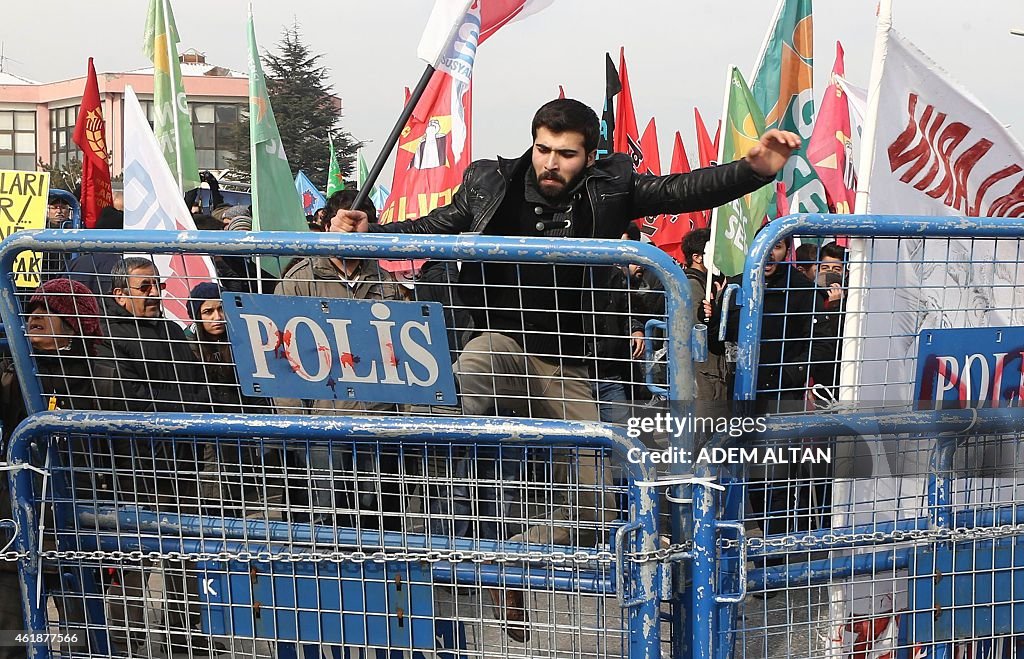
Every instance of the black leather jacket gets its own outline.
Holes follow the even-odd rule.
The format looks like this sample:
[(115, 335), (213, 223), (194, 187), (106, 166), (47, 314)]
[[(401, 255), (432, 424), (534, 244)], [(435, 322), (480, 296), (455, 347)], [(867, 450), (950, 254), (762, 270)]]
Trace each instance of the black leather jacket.
[[(584, 173), (583, 188), (594, 219), (591, 236), (575, 236), (611, 239), (620, 239), (629, 221), (641, 217), (663, 214), (676, 214), (717, 207), (751, 192), (775, 179), (758, 174), (743, 160), (715, 167), (698, 169), (688, 173), (663, 176), (637, 175), (633, 170), (631, 158), (624, 154), (613, 154), (598, 161)], [(415, 234), (456, 234), (466, 232), (483, 232), (499, 208), (514, 177), (522, 177), (531, 165), (531, 155), (529, 150), (518, 159), (479, 160), (471, 164), (465, 172), (462, 186), (453, 196), (451, 203), (417, 219), (381, 225), (371, 224), (368, 231)]]

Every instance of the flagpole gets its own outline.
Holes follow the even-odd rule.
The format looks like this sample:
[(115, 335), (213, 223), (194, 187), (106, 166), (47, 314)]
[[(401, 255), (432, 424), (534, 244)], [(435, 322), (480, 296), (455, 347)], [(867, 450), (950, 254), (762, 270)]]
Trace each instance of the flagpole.
[[(713, 296), (713, 289), (712, 285), (716, 267), (714, 263), (714, 258), (716, 243), (717, 226), (720, 207), (715, 207), (712, 211), (710, 222), (710, 238), (705, 247), (705, 262), (708, 266), (705, 285), (705, 301), (711, 302)], [(722, 120), (724, 125), (728, 127), (728, 117), (729, 101), (734, 65), (729, 65), (724, 94)], [(725, 156), (724, 152), (725, 140), (719, 139), (718, 164), (722, 163)]]
[[(174, 79), (173, 70), (168, 70), (168, 76), (171, 92), (171, 106), (175, 136), (176, 173), (180, 192), (184, 195), (185, 191), (183, 187), (183, 170), (181, 158), (181, 151), (180, 130), (177, 101), (177, 92)], [(162, 0), (165, 35), (167, 46), (168, 67), (173, 68), (172, 57), (176, 61), (175, 44), (170, 33), (169, 16), (169, 0)]]
[(764, 38), (760, 51), (755, 61), (755, 67), (748, 79), (751, 85), (753, 85), (761, 68), (763, 65), (765, 56), (771, 39), (774, 34), (786, 0), (779, 0), (769, 25), (770, 27)]
[(427, 65), (421, 77), (404, 108), (368, 174), (367, 179), (359, 189), (356, 197), (351, 205), (351, 209), (357, 209), (365, 202), (398, 141), (405, 126), (412, 114), (418, 102), (424, 93), (435, 71), (434, 65)]
[[(842, 338), (842, 357), (840, 365), (839, 401), (848, 404), (858, 400), (865, 318), (865, 300), (867, 241), (863, 238), (851, 238), (848, 248), (848, 275), (846, 309)], [(874, 156), (881, 83), (887, 51), (889, 32), (892, 26), (892, 0), (880, 0), (879, 4), (868, 94), (868, 103), (861, 140), (858, 187), (855, 199), (854, 214), (863, 215), (868, 212), (869, 186)], [(850, 483), (853, 475), (848, 469), (836, 468), (834, 500), (840, 504), (832, 514), (833, 529), (850, 523), (849, 513), (840, 510), (856, 496)], [(849, 611), (848, 592), (842, 588), (831, 588), (829, 595), (830, 620), (845, 620)], [(830, 659), (841, 657), (843, 651), (842, 644), (833, 640), (825, 654)]]
[[(855, 400), (857, 396), (856, 385), (859, 378), (864, 318), (864, 288), (866, 280), (865, 262), (867, 243), (864, 238), (851, 238), (849, 246), (849, 278), (847, 290), (847, 307), (844, 330), (839, 399), (845, 401)], [(875, 152), (875, 140), (881, 83), (887, 51), (889, 32), (892, 26), (892, 0), (880, 0), (868, 94), (868, 104), (861, 142), (861, 151), (858, 172), (858, 187), (855, 199), (855, 214), (862, 215), (867, 213), (870, 196), (869, 186)]]

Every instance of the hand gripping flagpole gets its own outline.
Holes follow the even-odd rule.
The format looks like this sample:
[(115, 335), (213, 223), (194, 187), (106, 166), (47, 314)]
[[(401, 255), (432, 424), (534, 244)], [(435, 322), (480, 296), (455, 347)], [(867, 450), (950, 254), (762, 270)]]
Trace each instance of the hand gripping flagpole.
[(424, 93), (435, 71), (434, 66), (428, 64), (405, 106), (402, 112), (368, 174), (367, 178), (360, 187), (350, 207), (352, 209), (357, 209), (365, 202), (398, 141), (405, 126), (412, 114), (418, 102)]

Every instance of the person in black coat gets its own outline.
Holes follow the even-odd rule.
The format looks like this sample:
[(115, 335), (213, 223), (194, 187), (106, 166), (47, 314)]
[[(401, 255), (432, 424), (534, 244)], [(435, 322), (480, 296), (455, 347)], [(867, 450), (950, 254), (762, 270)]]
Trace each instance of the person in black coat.
[[(174, 320), (163, 317), (162, 300), (163, 285), (156, 264), (145, 258), (129, 257), (117, 262), (111, 272), (112, 297), (106, 305), (105, 330), (110, 340), (99, 347), (98, 356), (112, 363), (117, 378), (108, 405), (119, 410), (157, 412), (210, 412), (210, 394), (205, 375), (182, 328)], [(198, 454), (202, 455), (206, 445), (183, 441), (140, 440), (118, 448), (114, 458), (118, 465), (120, 503), (150, 506), (168, 514), (193, 515), (200, 512)], [(112, 635), (116, 645), (133, 646), (143, 642), (143, 638), (127, 633), (127, 624), (133, 629), (143, 626), (146, 613), (144, 582), (150, 568), (126, 567), (122, 572), (119, 585), (123, 589), (125, 601), (118, 601), (111, 608)], [(165, 567), (164, 572), (168, 594), (167, 629), (191, 629), (199, 624), (198, 611), (191, 610), (184, 602), (196, 599), (195, 593), (186, 591), (186, 581), (180, 567)], [(168, 652), (185, 652), (194, 648), (187, 634), (168, 634), (166, 639), (150, 630), (149, 643), (166, 643)], [(188, 585), (194, 592), (195, 580), (189, 579)]]
[[(742, 160), (716, 167), (660, 177), (635, 174), (631, 157), (620, 153), (596, 160), (601, 123), (592, 109), (574, 99), (558, 99), (541, 106), (532, 121), (533, 146), (518, 159), (481, 160), (470, 164), (451, 203), (414, 220), (370, 225), (364, 212), (339, 209), (332, 218), (331, 231), (365, 231), (416, 234), (458, 234), (472, 231), (488, 236), (618, 239), (635, 217), (675, 214), (721, 206), (772, 182), (800, 141), (796, 134), (775, 130), (767, 131)], [(600, 415), (591, 390), (584, 316), (591, 312), (588, 268), (561, 264), (463, 263), (458, 283), (466, 285), (463, 301), (473, 310), (476, 336), (468, 342), (456, 368), (464, 414), (493, 416), (505, 400), (530, 401), (525, 414), (535, 417), (596, 421)], [(610, 522), (616, 513), (615, 504), (592, 495), (591, 490), (559, 512), (589, 522)], [(520, 591), (508, 590), (504, 598), (510, 636), (521, 641), (529, 636)], [(570, 525), (556, 523), (549, 529), (534, 526), (528, 534), (530, 542), (564, 544), (572, 541)], [(597, 466), (576, 469), (578, 481), (604, 482), (607, 475)], [(527, 378), (522, 373), (546, 373), (551, 375)], [(536, 395), (537, 391), (550, 392), (554, 400)]]
[[(774, 411), (784, 407), (793, 408), (793, 402), (804, 400), (807, 391), (809, 368), (812, 363), (812, 326), (817, 312), (823, 303), (812, 282), (786, 260), (791, 242), (787, 239), (775, 244), (764, 270), (764, 284), (759, 364), (757, 374), (757, 401), (776, 403), (760, 407), (765, 411)], [(726, 341), (738, 341), (740, 308), (734, 299), (727, 321)], [(721, 318), (721, 308), (716, 304), (712, 311), (708, 341), (715, 341)]]
[[(26, 332), (33, 354), (36, 373), (20, 375), (38, 378), (43, 400), (38, 402), (38, 408), (77, 410), (99, 410), (105, 393), (95, 387), (110, 381), (110, 374), (102, 371), (103, 364), (93, 358), (101, 335), (98, 304), (91, 293), (83, 284), (64, 278), (50, 280), (37, 289), (25, 304)], [(98, 440), (86, 445), (86, 440), (77, 441), (69, 447), (66, 439), (56, 439), (58, 456), (63, 459), (71, 455), (70, 463), (79, 468), (73, 484), (81, 501), (109, 495), (110, 484), (103, 466), (106, 451)], [(0, 417), (2, 424), (1, 452), (6, 456), (12, 432), (28, 415), (20, 378), (12, 362), (6, 362), (0, 373)], [(0, 563), (0, 611), (0, 629), (22, 629), (24, 625), (16, 563)], [(54, 598), (63, 632), (78, 632), (83, 642), (88, 638), (81, 594), (70, 594)], [(0, 489), (0, 519), (12, 518), (10, 491), (5, 482)], [(0, 657), (7, 659), (27, 657), (26, 647), (0, 647)], [(61, 582), (55, 573), (44, 575), (47, 592), (59, 592)], [(68, 474), (66, 467), (55, 467), (54, 475)], [(73, 485), (62, 477), (63, 485)]]

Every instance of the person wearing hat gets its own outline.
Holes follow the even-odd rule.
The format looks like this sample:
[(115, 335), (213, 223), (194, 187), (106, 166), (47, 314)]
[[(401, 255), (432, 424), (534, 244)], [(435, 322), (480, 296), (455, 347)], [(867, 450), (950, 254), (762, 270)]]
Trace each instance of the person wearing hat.
[[(269, 293), (275, 289), (278, 279), (265, 270), (261, 271), (257, 268), (257, 264), (252, 257), (238, 256), (214, 255), (213, 259), (219, 280), (225, 289), (231, 292), (259, 293), (262, 281), (262, 292)], [(230, 208), (223, 214), (224, 231), (252, 231), (251, 208), (239, 205)]]
[[(189, 293), (188, 309), (195, 326), (192, 349), (209, 383), (210, 398), (214, 411), (220, 413), (268, 413), (269, 400), (243, 395), (238, 381), (221, 298), (222, 290), (216, 283), (204, 282), (195, 286)], [(214, 515), (225, 517), (243, 517), (252, 512), (261, 501), (259, 488), (243, 488), (236, 477), (230, 482), (217, 474), (225, 470), (233, 474), (252, 474), (261, 461), (254, 448), (225, 442), (220, 444), (220, 457), (212, 444), (206, 446), (202, 462), (201, 494)], [(246, 504), (252, 504), (250, 509), (246, 511)]]
[(69, 228), (70, 224), (71, 208), (67, 200), (62, 196), (55, 194), (51, 194), (48, 199), (47, 212), (47, 228), (52, 229), (56, 229)]
[(188, 304), (191, 319), (195, 322), (194, 340), (192, 350), (204, 371), (210, 387), (210, 396), (215, 412), (234, 412), (261, 413), (266, 411), (267, 405), (266, 399), (242, 396), (238, 381), (222, 303), (222, 288), (215, 283), (204, 282), (195, 286), (190, 292)]
[[(103, 386), (112, 380), (113, 373), (95, 358), (97, 344), (103, 340), (99, 319), (100, 311), (96, 300), (85, 285), (69, 279), (61, 278), (48, 281), (34, 291), (24, 307), (25, 326), (45, 407), (50, 409), (99, 410), (104, 396)], [(8, 362), (0, 374), (0, 418), (2, 422), (1, 450), (6, 454), (11, 433), (28, 415), (19, 378), (13, 364)], [(89, 469), (75, 470), (74, 483), (82, 498), (94, 499), (104, 491), (110, 492), (110, 478), (98, 465), (106, 451), (96, 449), (94, 444), (91, 451), (76, 446), (71, 452), (78, 459), (91, 461)], [(82, 597), (55, 598), (62, 630), (78, 631), (82, 638), (87, 637)], [(19, 597), (0, 597), (0, 629), (22, 629), (24, 620)], [(0, 562), (0, 593), (18, 593), (19, 577), (14, 564)], [(8, 519), (12, 516), (8, 487), (0, 487), (0, 519)], [(3, 657), (25, 657), (24, 648), (4, 648)], [(59, 588), (57, 574), (45, 574), (47, 588)], [(69, 450), (65, 448), (57, 453), (66, 456)]]
[[(362, 450), (354, 452), (336, 446), (332, 448), (291, 449), (291, 455), (302, 469), (329, 470), (336, 475), (348, 470), (362, 475), (377, 474), (383, 476), (360, 478), (354, 494), (350, 484), (325, 485), (312, 492), (311, 501), (314, 517), (329, 525), (358, 525), (365, 529), (401, 530), (403, 518), (402, 486), (398, 481), (399, 466), (396, 454), (383, 452), (378, 456)], [(383, 301), (403, 300), (402, 289), (393, 276), (372, 259), (343, 259), (324, 256), (300, 257), (286, 267), (280, 283), (275, 290), (276, 295), (312, 297), (322, 299), (345, 299)], [(289, 398), (276, 398), (275, 402), (280, 412), (318, 415), (367, 415), (401, 412), (403, 407), (391, 403), (355, 401), (340, 396), (333, 400), (307, 401)], [(358, 191), (351, 187), (333, 194), (328, 200), (328, 209), (349, 208)], [(358, 516), (334, 514), (334, 510), (360, 511)], [(373, 204), (367, 198), (363, 207), (376, 214)], [(296, 498), (300, 501), (305, 492), (300, 492)]]

